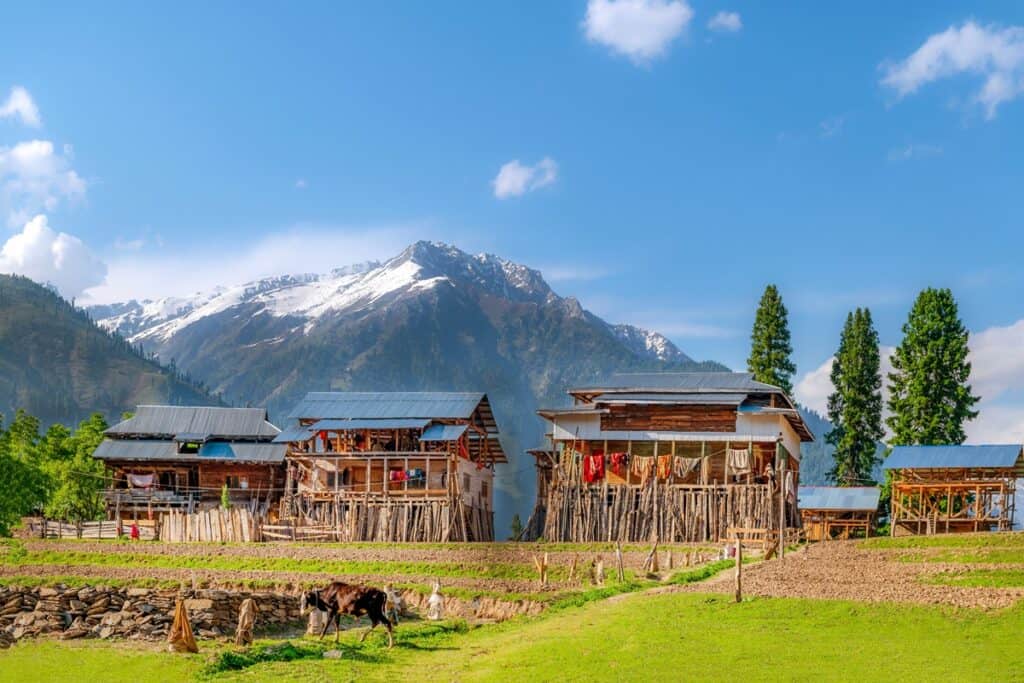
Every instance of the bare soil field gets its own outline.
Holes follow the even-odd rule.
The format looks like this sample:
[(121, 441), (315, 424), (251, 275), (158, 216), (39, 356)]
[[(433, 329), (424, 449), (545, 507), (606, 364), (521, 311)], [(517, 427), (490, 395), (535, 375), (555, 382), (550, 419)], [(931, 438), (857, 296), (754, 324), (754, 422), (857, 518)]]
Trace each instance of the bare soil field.
[[(940, 574), (964, 571), (964, 564), (908, 560), (927, 560), (928, 556), (942, 554), (943, 548), (906, 550), (894, 549), (867, 549), (859, 541), (837, 541), (812, 545), (808, 549), (790, 553), (781, 561), (774, 560), (745, 567), (743, 575), (743, 588), (745, 595), (849, 600), (871, 602), (909, 603), (967, 608), (996, 609), (1009, 607), (1024, 599), (1024, 587), (966, 587), (935, 584), (929, 581)], [(734, 589), (733, 571), (727, 571), (705, 583), (669, 589), (696, 592), (713, 592), (732, 593)], [(1006, 568), (1024, 568), (1024, 564), (993, 564), (976, 563), (970, 569)]]

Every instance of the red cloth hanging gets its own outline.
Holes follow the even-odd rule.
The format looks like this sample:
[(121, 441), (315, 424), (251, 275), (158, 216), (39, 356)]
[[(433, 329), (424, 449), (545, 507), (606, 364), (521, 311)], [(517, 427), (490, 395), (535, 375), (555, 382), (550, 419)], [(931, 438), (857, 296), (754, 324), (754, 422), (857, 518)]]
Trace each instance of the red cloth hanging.
[(586, 483), (591, 483), (603, 479), (605, 474), (603, 451), (598, 451), (590, 455), (583, 457), (583, 478)]
[(627, 454), (624, 452), (616, 452), (609, 455), (610, 461), (611, 471), (617, 476), (625, 478), (626, 474), (626, 468)]

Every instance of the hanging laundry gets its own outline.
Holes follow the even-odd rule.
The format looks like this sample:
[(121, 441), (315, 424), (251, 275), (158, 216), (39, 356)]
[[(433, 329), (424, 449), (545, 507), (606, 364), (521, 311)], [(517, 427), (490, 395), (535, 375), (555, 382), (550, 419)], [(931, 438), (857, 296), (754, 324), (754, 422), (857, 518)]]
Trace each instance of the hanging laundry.
[(796, 499), (796, 490), (793, 473), (792, 471), (787, 471), (785, 477), (785, 490), (787, 499), (793, 503)]
[(612, 472), (619, 477), (625, 478), (627, 469), (628, 455), (624, 452), (616, 452), (610, 454), (609, 458), (610, 468)]
[(139, 488), (148, 489), (153, 487), (155, 479), (155, 474), (128, 474), (128, 481), (133, 488)]
[(599, 451), (587, 456), (583, 456), (583, 480), (589, 484), (604, 478), (604, 453)]
[(670, 455), (657, 456), (657, 476), (659, 479), (666, 480), (672, 475), (672, 456)]
[(750, 460), (750, 453), (748, 449), (727, 449), (727, 455), (730, 473), (734, 475), (746, 474), (751, 471)]
[(676, 477), (681, 479), (685, 478), (698, 467), (701, 461), (701, 458), (690, 458), (679, 456), (674, 456), (674, 473)]
[(632, 456), (631, 473), (640, 478), (641, 485), (646, 484), (654, 473), (655, 469), (655, 458), (651, 456)]

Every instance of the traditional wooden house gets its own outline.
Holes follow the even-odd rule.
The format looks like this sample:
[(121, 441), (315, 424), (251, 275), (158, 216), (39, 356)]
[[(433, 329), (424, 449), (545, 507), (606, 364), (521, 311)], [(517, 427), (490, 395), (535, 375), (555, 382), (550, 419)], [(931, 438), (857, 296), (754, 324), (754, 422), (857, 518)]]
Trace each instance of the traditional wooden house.
[(790, 399), (779, 388), (756, 381), (746, 373), (641, 373), (615, 375), (606, 381), (569, 390), (572, 406), (538, 411), (549, 424), (550, 447), (531, 451), (538, 463), (538, 488), (543, 492), (528, 526), (549, 541), (640, 541), (685, 542), (716, 541), (726, 538), (730, 528), (777, 530), (783, 522), (790, 528), (799, 525), (796, 504), (801, 444), (814, 438)]
[(804, 531), (809, 541), (824, 541), (836, 538), (848, 539), (852, 533), (860, 533), (869, 538), (874, 527), (879, 504), (880, 488), (874, 487), (800, 486), (798, 490), (798, 503)]
[(974, 445), (896, 446), (883, 464), (884, 468), (892, 472), (891, 535), (945, 533), (975, 531), (1003, 531), (1013, 529), (1016, 478), (1024, 474), (1024, 453), (1020, 444), (1006, 445)]
[(110, 427), (93, 455), (106, 464), (113, 482), (106, 493), (110, 517), (117, 519), (144, 516), (151, 518), (154, 513), (173, 510), (191, 512), (219, 505), (225, 486), (233, 503), (250, 506), (256, 511), (265, 510), (278, 499), (283, 484), (285, 446), (271, 443), (281, 430), (269, 422), (266, 410), (257, 408), (154, 406), (138, 406), (133, 416)]
[(493, 412), (485, 393), (403, 392), (377, 393), (345, 392), (309, 393), (288, 416), (297, 423), (274, 440), (287, 446), (287, 482), (280, 515), (300, 526), (319, 526), (337, 540), (408, 541), (489, 541), (494, 539), (493, 517), (494, 465), (506, 462)]

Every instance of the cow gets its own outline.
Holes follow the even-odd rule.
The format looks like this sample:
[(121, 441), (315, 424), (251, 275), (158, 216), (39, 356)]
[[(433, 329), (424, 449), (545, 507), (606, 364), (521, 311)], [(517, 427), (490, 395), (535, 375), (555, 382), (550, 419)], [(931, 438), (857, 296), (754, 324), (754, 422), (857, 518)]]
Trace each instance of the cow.
[(308, 591), (301, 597), (300, 610), (303, 615), (313, 608), (326, 612), (328, 616), (320, 635), (322, 641), (330, 623), (334, 620), (336, 629), (335, 642), (338, 642), (342, 614), (347, 614), (356, 617), (367, 615), (371, 621), (371, 627), (360, 637), (360, 642), (364, 642), (369, 633), (379, 624), (384, 624), (388, 633), (388, 648), (394, 647), (393, 624), (386, 614), (385, 610), (387, 596), (384, 592), (374, 588), (358, 585), (354, 585), (336, 581), (329, 584), (326, 588)]

